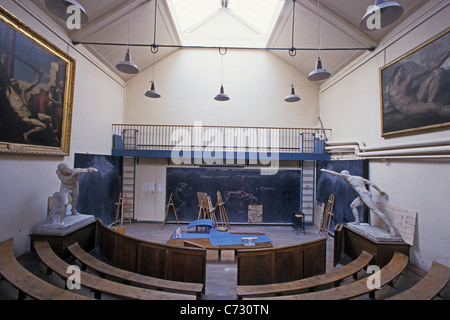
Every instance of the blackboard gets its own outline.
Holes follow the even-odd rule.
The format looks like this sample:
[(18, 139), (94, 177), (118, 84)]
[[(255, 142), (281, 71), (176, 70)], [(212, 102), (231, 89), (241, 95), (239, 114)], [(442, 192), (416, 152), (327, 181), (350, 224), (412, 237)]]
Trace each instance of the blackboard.
[(79, 198), (76, 209), (81, 214), (93, 215), (101, 220), (104, 224), (108, 225), (114, 222), (117, 208), (114, 203), (118, 202), (122, 183), (122, 157), (117, 157), (104, 155), (82, 154), (75, 154), (74, 168), (87, 168), (92, 167), (97, 169), (98, 173), (85, 174), (81, 174), (78, 181), (79, 187)]
[[(274, 175), (262, 175), (260, 170), (237, 168), (177, 168), (167, 168), (166, 181), (166, 203), (168, 203), (171, 192), (179, 221), (189, 222), (197, 219), (199, 210), (197, 198), (197, 192), (206, 192), (211, 198), (214, 207), (217, 202), (217, 191), (220, 191), (226, 210), (229, 222), (248, 223), (248, 205), (263, 205), (263, 223), (292, 223), (293, 210), (299, 210), (300, 198), (300, 170), (280, 170)], [(175, 221), (174, 215), (169, 214), (168, 221)]]
[[(322, 168), (340, 173), (343, 170), (348, 170), (351, 175), (361, 176), (362, 177), (368, 179), (368, 160), (348, 160), (346, 161), (317, 161), (317, 189), (316, 198), (317, 202), (324, 204), (324, 208), (328, 201), (330, 194), (334, 194), (335, 198), (334, 201), (332, 221), (330, 225), (331, 232), (336, 224), (356, 221), (349, 205), (359, 196), (357, 193), (344, 179), (321, 171)], [(359, 214), (360, 222), (368, 222), (368, 210), (365, 206), (357, 207)]]

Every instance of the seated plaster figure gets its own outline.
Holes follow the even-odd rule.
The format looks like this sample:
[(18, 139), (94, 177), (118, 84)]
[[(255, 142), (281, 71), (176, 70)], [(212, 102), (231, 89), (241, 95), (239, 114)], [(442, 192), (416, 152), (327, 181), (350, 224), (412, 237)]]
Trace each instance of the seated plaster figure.
[(60, 163), (57, 168), (56, 173), (61, 182), (60, 190), (59, 195), (61, 200), (64, 205), (65, 211), (70, 203), (72, 207), (71, 212), (72, 215), (76, 215), (80, 214), (76, 211), (76, 206), (78, 199), (78, 183), (79, 175), (85, 173), (94, 173), (99, 171), (91, 167), (86, 169), (78, 168), (70, 169), (66, 163)]
[(352, 211), (356, 221), (352, 224), (359, 225), (360, 223), (359, 214), (356, 208), (364, 204), (374, 213), (382, 219), (386, 224), (389, 228), (391, 237), (397, 236), (397, 232), (384, 213), (379, 210), (376, 206), (372, 198), (372, 193), (366, 189), (366, 184), (372, 187), (378, 191), (383, 197), (386, 193), (379, 188), (376, 184), (370, 181), (359, 176), (350, 175), (349, 171), (343, 170), (339, 173), (325, 169), (321, 169), (321, 171), (343, 178), (359, 195), (350, 205)]

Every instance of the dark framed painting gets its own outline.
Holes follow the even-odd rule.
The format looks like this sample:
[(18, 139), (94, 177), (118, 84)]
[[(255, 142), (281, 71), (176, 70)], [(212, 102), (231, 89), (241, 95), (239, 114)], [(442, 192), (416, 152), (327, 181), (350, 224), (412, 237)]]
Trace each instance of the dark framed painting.
[(386, 138), (399, 135), (420, 133), (427, 131), (444, 129), (450, 127), (450, 40), (449, 28), (433, 38), (380, 69), (381, 106), (382, 124), (382, 136)]
[(5, 153), (59, 155), (70, 155), (70, 144), (75, 68), (75, 60), (27, 26), (14, 16), (0, 6), (0, 152)]

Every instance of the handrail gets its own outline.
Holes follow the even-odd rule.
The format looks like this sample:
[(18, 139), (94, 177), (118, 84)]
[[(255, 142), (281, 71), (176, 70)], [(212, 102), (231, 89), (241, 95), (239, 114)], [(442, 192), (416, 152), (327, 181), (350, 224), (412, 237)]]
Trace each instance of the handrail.
[(113, 124), (113, 149), (142, 150), (172, 150), (181, 149), (187, 151), (196, 151), (201, 150), (225, 152), (266, 152), (289, 153), (324, 153), (326, 131), (331, 131), (330, 129), (312, 128), (253, 127), (229, 126), (204, 126), (199, 122), (192, 125), (153, 125), (131, 124)]

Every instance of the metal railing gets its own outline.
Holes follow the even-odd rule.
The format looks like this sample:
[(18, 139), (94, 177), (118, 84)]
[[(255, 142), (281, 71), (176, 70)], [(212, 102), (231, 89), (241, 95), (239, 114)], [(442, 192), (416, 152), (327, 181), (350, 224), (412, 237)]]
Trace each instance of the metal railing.
[(252, 127), (213, 126), (191, 125), (147, 125), (113, 124), (113, 149), (158, 151), (180, 149), (193, 151), (202, 150), (229, 152), (267, 152), (290, 153), (325, 153), (325, 138), (331, 129), (307, 128), (274, 128)]

